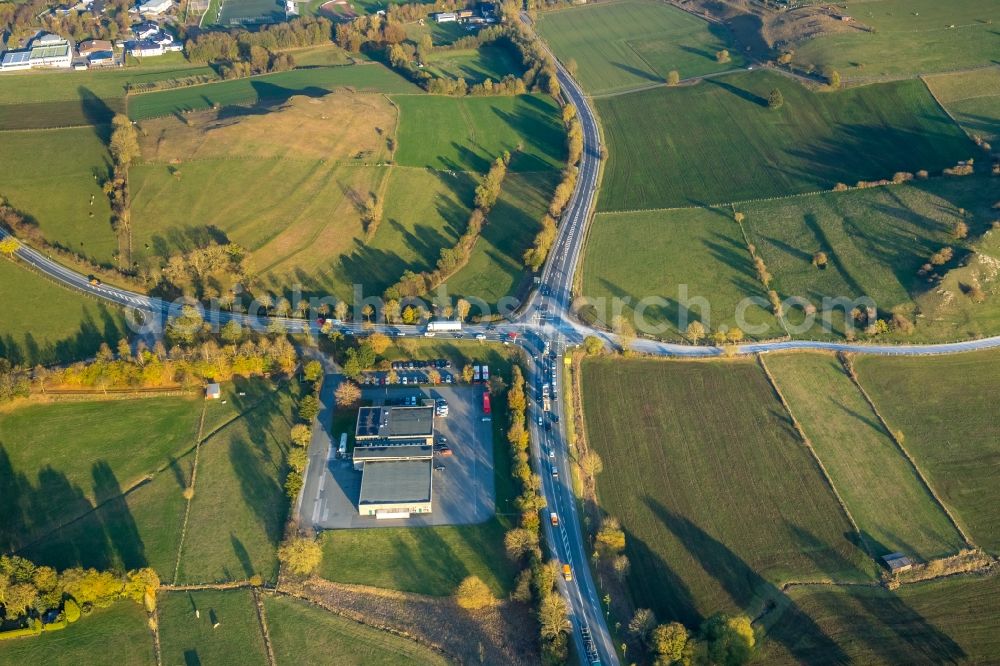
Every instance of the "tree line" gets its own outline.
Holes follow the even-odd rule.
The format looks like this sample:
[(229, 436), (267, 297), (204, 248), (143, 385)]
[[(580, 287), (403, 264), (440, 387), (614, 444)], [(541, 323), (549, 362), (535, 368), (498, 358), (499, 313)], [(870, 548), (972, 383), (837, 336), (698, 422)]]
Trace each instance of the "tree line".
[(407, 269), (398, 282), (385, 290), (384, 296), (387, 301), (423, 296), (433, 290), (461, 268), (466, 265), (479, 238), (489, 212), (499, 198), (511, 156), (506, 150), (501, 156), (497, 157), (476, 188), (474, 202), (475, 207), (470, 215), (466, 230), (453, 246), (442, 249), (434, 271), (415, 272)]
[(532, 246), (523, 254), (523, 260), (527, 269), (535, 273), (543, 266), (557, 236), (558, 220), (568, 204), (574, 191), (579, 171), (578, 166), (583, 150), (583, 130), (573, 105), (567, 103), (563, 106), (562, 117), (567, 130), (567, 165), (560, 182), (554, 191), (547, 214), (541, 219), (541, 227), (534, 240)]
[[(77, 567), (58, 572), (52, 567), (37, 565), (24, 557), (4, 555), (0, 557), (0, 602), (4, 624), (17, 624), (17, 628), (0, 633), (0, 640), (40, 634), (44, 631), (60, 630), (91, 612), (93, 608), (105, 608), (122, 599), (130, 599), (143, 606), (148, 613), (154, 613), (156, 606), (156, 593), (161, 581), (153, 568), (142, 568), (122, 573)], [(42, 618), (55, 612), (55, 618), (46, 618), (44, 625)]]
[(292, 55), (279, 52), (284, 49), (325, 44), (330, 42), (333, 30), (333, 22), (323, 17), (300, 17), (287, 22), (264, 26), (253, 32), (238, 28), (233, 30), (204, 32), (193, 36), (185, 42), (185, 54), (192, 61), (217, 64), (222, 78), (237, 78), (251, 75), (292, 69), (295, 64)]
[(527, 399), (524, 379), (520, 366), (513, 365), (511, 386), (507, 392), (507, 404), (510, 423), (507, 434), (513, 460), (512, 473), (521, 492), (514, 503), (520, 514), (518, 525), (505, 533), (505, 548), (508, 555), (521, 569), (512, 598), (527, 603), (534, 601), (538, 618), (543, 659), (546, 664), (564, 663), (568, 656), (568, 633), (570, 629), (566, 602), (554, 587), (559, 574), (557, 561), (545, 561), (540, 544), (541, 530), (539, 512), (546, 507), (545, 498), (540, 494), (541, 478), (530, 468), (530, 439), (526, 419)]

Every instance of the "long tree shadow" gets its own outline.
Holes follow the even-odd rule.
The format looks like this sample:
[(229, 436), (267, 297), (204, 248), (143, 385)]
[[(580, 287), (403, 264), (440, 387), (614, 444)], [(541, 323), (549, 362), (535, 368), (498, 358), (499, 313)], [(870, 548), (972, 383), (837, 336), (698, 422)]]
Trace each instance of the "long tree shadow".
[[(673, 512), (655, 499), (647, 498), (646, 503), (650, 509), (677, 540), (701, 566), (707, 574), (717, 581), (735, 606), (749, 611), (755, 606), (773, 604), (784, 598), (782, 591), (762, 576), (750, 565), (724, 544), (710, 535), (687, 518)], [(803, 631), (808, 631), (817, 643), (821, 644), (828, 661), (839, 664), (848, 662), (847, 656), (839, 646), (825, 634), (816, 622), (789, 600), (784, 612), (794, 619), (797, 626)], [(780, 629), (768, 635), (792, 650), (799, 636), (783, 633)]]
[[(853, 642), (863, 643), (869, 654), (852, 654), (852, 663), (876, 661), (887, 663), (956, 663), (966, 656), (964, 650), (950, 637), (935, 627), (920, 614), (904, 602), (897, 593), (880, 587), (845, 588), (818, 595), (826, 601), (822, 616), (829, 619), (831, 615), (839, 622), (856, 622), (858, 631), (843, 632)], [(798, 617), (787, 617), (783, 612), (770, 621), (769, 634), (794, 634), (798, 638), (790, 652), (804, 664), (823, 660), (824, 647), (814, 633), (817, 625), (803, 624)], [(839, 555), (822, 547), (822, 542), (813, 534), (794, 525), (788, 525), (804, 545), (803, 551), (823, 570), (835, 570), (849, 565)], [(864, 535), (881, 549), (886, 549), (868, 535)]]

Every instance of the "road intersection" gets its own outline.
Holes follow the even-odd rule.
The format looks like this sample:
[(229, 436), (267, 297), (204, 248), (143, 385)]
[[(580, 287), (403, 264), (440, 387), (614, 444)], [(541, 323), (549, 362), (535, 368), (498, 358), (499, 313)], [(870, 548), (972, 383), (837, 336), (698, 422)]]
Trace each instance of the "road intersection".
[[(543, 409), (535, 390), (540, 378), (554, 386), (559, 397), (553, 406), (557, 415), (562, 409), (564, 351), (592, 334), (614, 349), (621, 344), (614, 334), (582, 324), (572, 317), (573, 285), (596, 197), (602, 152), (599, 127), (587, 96), (560, 63), (557, 75), (567, 102), (575, 106), (583, 131), (584, 145), (575, 189), (559, 226), (557, 237), (540, 277), (539, 289), (532, 292), (517, 315), (504, 322), (466, 326), (460, 337), (480, 336), (491, 341), (510, 340), (513, 335), (532, 361), (528, 373), (529, 390), (533, 396), (530, 413), (533, 463), (543, 479), (543, 491), (549, 511), (561, 516), (557, 527), (543, 520), (551, 556), (573, 568), (572, 581), (561, 580), (559, 585), (568, 602), (577, 654), (588, 663), (617, 664), (621, 661), (605, 619), (603, 606), (588, 566), (588, 551), (571, 482), (569, 450), (565, 432), (566, 414), (549, 429), (543, 425), (550, 417)], [(44, 253), (23, 244), (15, 251), (18, 259), (50, 279), (91, 296), (124, 307), (147, 325), (146, 333), (159, 334), (163, 321), (180, 314), (184, 303), (172, 302), (97, 282), (58, 263)], [(737, 354), (755, 354), (786, 350), (815, 350), (914, 356), (965, 352), (1000, 347), (1000, 335), (971, 341), (926, 345), (882, 345), (794, 340), (742, 344), (731, 348)], [(260, 330), (277, 321), (290, 333), (320, 333), (320, 325), (311, 319), (258, 316), (220, 310), (204, 310), (205, 321), (217, 326), (233, 321)], [(699, 357), (723, 355), (722, 348), (637, 339), (630, 344), (633, 350), (650, 355)], [(413, 336), (424, 334), (422, 327), (375, 325), (356, 321), (339, 324), (346, 333), (362, 334), (375, 330)], [(441, 337), (453, 337), (457, 334), (437, 333)], [(0, 228), (0, 238), (10, 235)]]

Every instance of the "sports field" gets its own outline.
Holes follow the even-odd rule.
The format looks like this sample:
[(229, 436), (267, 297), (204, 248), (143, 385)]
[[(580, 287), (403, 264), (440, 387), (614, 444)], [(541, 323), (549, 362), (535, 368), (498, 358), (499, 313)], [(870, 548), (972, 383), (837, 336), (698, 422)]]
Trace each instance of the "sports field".
[[(637, 331), (675, 340), (680, 338), (688, 322), (698, 319), (710, 332), (737, 325), (750, 337), (760, 339), (784, 335), (780, 325), (768, 309), (767, 294), (755, 276), (752, 260), (738, 224), (733, 221), (731, 212), (718, 209), (683, 209), (685, 210), (605, 214), (596, 215), (589, 235), (583, 270), (583, 295), (597, 307), (598, 318), (609, 324), (614, 316), (612, 298), (624, 299), (624, 314), (628, 316), (642, 305), (646, 324), (635, 321)], [(742, 312), (743, 323), (737, 320), (737, 312)], [(745, 301), (755, 297), (759, 302)]]
[(927, 560), (957, 552), (965, 543), (905, 456), (878, 421), (877, 417), (835, 356), (823, 354), (789, 354), (767, 357), (767, 365), (833, 483), (858, 525), (870, 553), (876, 558), (892, 552), (902, 552)]
[(121, 312), (100, 302), (90, 300), (51, 282), (37, 274), (6, 259), (0, 259), (0, 300), (3, 304), (4, 319), (0, 335), (0, 356), (18, 364), (30, 365), (72, 361), (92, 357), (103, 341), (113, 345), (126, 335), (126, 329)]
[(323, 560), (318, 574), (332, 581), (359, 584), (436, 596), (451, 596), (465, 577), (475, 575), (484, 581), (498, 597), (503, 597), (512, 590), (517, 570), (507, 557), (503, 548), (504, 529), (495, 518), (481, 525), (439, 527), (330, 530), (323, 534)]
[(366, 626), (290, 597), (269, 595), (264, 597), (268, 626), (276, 660), (280, 664), (302, 664), (338, 666), (349, 664), (381, 666), (446, 664), (445, 660), (437, 653), (410, 640)]
[(511, 171), (529, 172), (560, 169), (565, 159), (565, 136), (555, 103), (549, 97), (538, 95), (511, 97), (456, 97), (423, 95), (394, 97), (400, 111), (399, 148), (396, 153), (396, 161), (399, 165), (454, 171), (475, 171), (484, 174), (492, 161), (505, 150), (514, 153), (520, 144), (521, 149), (510, 167)]
[(467, 265), (448, 281), (448, 293), (454, 296), (476, 296), (492, 304), (516, 291), (525, 275), (523, 254), (533, 243), (559, 178), (557, 172), (540, 172), (527, 174), (516, 173), (508, 175), (504, 182), (500, 198), (488, 216), (481, 238), (476, 245)]
[[(836, 184), (892, 177), (895, 172), (925, 169), (933, 173), (978, 154), (978, 150), (941, 109), (920, 80), (874, 85), (831, 93), (813, 93), (788, 78), (767, 72), (745, 72), (674, 89), (660, 88), (596, 101), (610, 153), (598, 207), (605, 211), (680, 206), (698, 206), (829, 189)], [(772, 89), (780, 89), (785, 103), (779, 110), (768, 109), (766, 99)]]
[(0, 661), (10, 664), (47, 664), (55, 666), (75, 666), (99, 661), (124, 666), (153, 666), (156, 662), (152, 633), (147, 629), (146, 616), (141, 607), (130, 601), (119, 601), (107, 609), (95, 608), (93, 612), (61, 631), (46, 632), (37, 637), (0, 641)]
[(34, 220), (47, 240), (101, 263), (110, 264), (118, 248), (116, 236), (110, 225), (110, 205), (100, 186), (110, 170), (110, 156), (106, 148), (104, 130), (91, 127), (36, 131), (13, 131), (0, 133), (0, 168), (4, 173), (0, 194), (9, 204)]
[(387, 68), (376, 63), (358, 65), (302, 68), (279, 73), (176, 89), (132, 95), (128, 101), (128, 113), (133, 119), (140, 120), (194, 110), (203, 110), (215, 107), (264, 105), (269, 106), (281, 103), (296, 95), (318, 97), (340, 88), (391, 93), (416, 93), (418, 88)]
[(606, 462), (596, 486), (601, 507), (620, 520), (626, 533), (626, 552), (631, 562), (629, 586), (635, 606), (652, 608), (660, 622), (679, 620), (691, 626), (717, 611), (747, 611), (752, 617), (767, 600), (780, 596), (779, 586), (790, 581), (869, 581), (875, 565), (851, 539), (851, 527), (812, 458), (797, 436), (761, 369), (751, 360), (722, 363), (602, 360), (587, 360), (583, 366), (583, 405), (589, 442)]
[(999, 618), (996, 601), (1000, 588), (1000, 577), (965, 577), (904, 586), (893, 593), (881, 587), (814, 587), (789, 590), (790, 603), (771, 612), (762, 621), (768, 632), (763, 640), (758, 639), (759, 649), (755, 662), (771, 664), (816, 664), (822, 666), (849, 663), (878, 665), (932, 663), (958, 663), (981, 664), (991, 663), (1000, 649), (1000, 635), (995, 631)]
[[(774, 278), (773, 287), (783, 298), (796, 297), (807, 300), (818, 309), (817, 324), (800, 334), (811, 339), (843, 335), (844, 312), (854, 306), (840, 306), (830, 311), (831, 331), (825, 331), (821, 325), (824, 299), (857, 299), (867, 295), (884, 314), (900, 306), (912, 319), (922, 295), (937, 288), (917, 273), (933, 253), (945, 246), (955, 248), (958, 257), (976, 245), (975, 238), (984, 232), (995, 215), (990, 206), (1000, 198), (1000, 184), (985, 176), (953, 179), (939, 178), (904, 185), (838, 193), (828, 193), (739, 206), (746, 215), (745, 229)], [(918, 325), (912, 339), (943, 340), (966, 337), (967, 325), (961, 312), (952, 312), (960, 303), (969, 301), (967, 296), (945, 304), (919, 303), (925, 316), (915, 320)], [(969, 239), (955, 239), (953, 232), (959, 222), (969, 225)], [(974, 316), (981, 317), (996, 308), (989, 302), (976, 306)], [(812, 264), (815, 252), (826, 252), (827, 264), (824, 269)], [(802, 312), (798, 307), (788, 312), (789, 320), (799, 324)], [(991, 281), (984, 273), (979, 280), (987, 289)], [(958, 259), (944, 269), (953, 268)]]
[(1000, 496), (996, 481), (1000, 458), (1000, 428), (992, 398), (996, 378), (1000, 372), (1000, 354), (993, 351), (910, 359), (860, 356), (856, 363), (860, 379), (891, 428), (901, 430), (905, 437), (905, 445), (938, 494), (977, 544), (995, 554), (1000, 553), (1000, 514), (996, 509)]
[[(25, 406), (5, 414), (0, 422), (0, 478), (7, 515), (2, 528), (4, 550), (8, 551), (42, 536), (52, 529), (87, 513), (97, 504), (114, 499), (148, 475), (167, 468), (171, 460), (191, 448), (195, 442), (201, 403), (185, 397), (169, 397), (144, 400), (73, 402)], [(158, 433), (141, 447), (132, 446), (137, 433)]]
[(576, 60), (578, 67), (578, 80), (588, 93), (597, 94), (620, 91), (666, 81), (669, 71), (677, 70), (683, 79), (741, 67), (743, 59), (735, 49), (729, 63), (717, 63), (716, 53), (729, 46), (726, 30), (669, 5), (645, 0), (625, 0), (565, 9), (542, 14), (539, 21), (539, 30), (561, 61)]
[[(267, 24), (286, 20), (284, 3), (277, 0), (222, 0), (221, 7), (216, 23), (225, 27), (246, 25)], [(206, 24), (213, 17), (206, 17)]]
[(259, 573), (268, 581), (276, 579), (278, 565), (276, 551), (281, 538), (289, 504), (283, 486), (288, 470), (285, 462), (294, 407), (293, 395), (287, 389), (281, 389), (258, 401), (251, 396), (229, 396), (234, 414), (240, 414), (239, 419), (217, 431), (202, 442), (194, 497), (191, 504), (178, 572), (178, 581), (184, 583), (207, 583), (245, 579)]
[[(237, 655), (241, 664), (267, 664), (268, 660), (256, 610), (250, 591), (246, 589), (221, 591), (203, 590), (188, 592), (161, 592), (158, 596), (160, 638), (163, 664), (203, 664), (228, 663)], [(215, 621), (220, 626), (213, 628)]]
[(873, 28), (872, 32), (860, 30), (815, 38), (796, 47), (795, 61), (803, 65), (814, 64), (817, 68), (830, 67), (838, 69), (846, 80), (862, 80), (883, 77), (904, 77), (918, 74), (962, 69), (995, 63), (1000, 56), (1000, 38), (992, 24), (1000, 19), (1000, 6), (994, 3), (971, 0), (873, 0), (849, 5), (848, 12), (858, 23)]
[(988, 142), (1000, 141), (1000, 67), (991, 67), (972, 71), (923, 77), (936, 98), (955, 118), (970, 135), (979, 137)]

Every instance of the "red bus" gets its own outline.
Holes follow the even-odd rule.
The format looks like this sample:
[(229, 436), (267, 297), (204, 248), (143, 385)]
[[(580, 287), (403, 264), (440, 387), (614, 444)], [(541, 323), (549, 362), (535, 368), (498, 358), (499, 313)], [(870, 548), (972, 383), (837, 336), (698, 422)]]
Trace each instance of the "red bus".
[(490, 397), (488, 392), (484, 392), (483, 397), (483, 412), (487, 415), (491, 413), (491, 408)]

